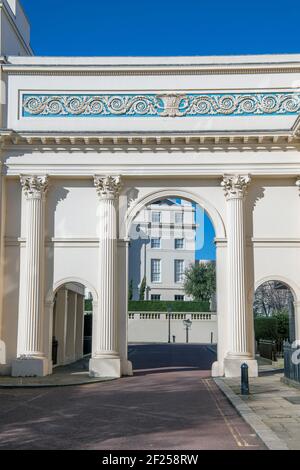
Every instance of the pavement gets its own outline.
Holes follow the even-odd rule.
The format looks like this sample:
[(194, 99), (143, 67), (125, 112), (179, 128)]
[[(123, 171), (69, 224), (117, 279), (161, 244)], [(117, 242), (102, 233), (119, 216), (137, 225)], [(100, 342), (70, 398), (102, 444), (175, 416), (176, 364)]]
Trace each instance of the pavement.
[(90, 377), (89, 372), (89, 358), (86, 357), (74, 363), (69, 365), (57, 367), (53, 368), (53, 374), (45, 377), (29, 377), (21, 378), (23, 377), (0, 376), (0, 388), (35, 388), (68, 386), (102, 382), (113, 379), (108, 377), (106, 378)]
[(254, 450), (266, 448), (249, 425), (244, 421), (215, 383), (210, 376), (211, 365), (215, 358), (214, 349), (207, 345), (131, 345), (129, 356), (133, 363), (135, 372), (134, 377), (127, 377), (116, 380), (77, 386), (61, 387), (0, 389), (0, 449), (57, 449), (154, 450), (195, 450), (213, 449)]
[(294, 387), (289, 386), (282, 382), (283, 377), (283, 373), (270, 366), (269, 368), (264, 366), (260, 368), (259, 378), (250, 378), (250, 396), (244, 396), (240, 395), (240, 380), (235, 378), (222, 378), (215, 381), (238, 411), (264, 441), (269, 449), (294, 450), (300, 450), (300, 390)]

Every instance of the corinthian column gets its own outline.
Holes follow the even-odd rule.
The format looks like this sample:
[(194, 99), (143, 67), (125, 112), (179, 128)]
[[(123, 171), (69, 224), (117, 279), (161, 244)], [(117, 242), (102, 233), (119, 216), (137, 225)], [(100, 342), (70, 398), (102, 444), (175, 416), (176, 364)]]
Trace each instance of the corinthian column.
[(98, 274), (99, 278), (98, 285), (98, 311), (94, 312), (93, 331), (93, 345), (92, 358), (90, 362), (90, 373), (94, 376), (101, 376), (120, 377), (121, 371), (118, 342), (117, 290), (117, 206), (119, 193), (121, 186), (121, 181), (119, 176), (95, 176), (94, 181), (99, 199), (99, 265)]
[(244, 202), (247, 188), (250, 182), (250, 176), (232, 175), (224, 176), (221, 184), (225, 192), (227, 204), (228, 270), (228, 304), (229, 348), (227, 356), (225, 360), (225, 375), (230, 376), (240, 376), (240, 365), (244, 362), (248, 363), (250, 375), (257, 375), (257, 365), (252, 356), (249, 341), (251, 336), (248, 330), (250, 322), (248, 320), (247, 313), (248, 307), (247, 300), (246, 277), (246, 266), (244, 214)]
[(21, 176), (20, 180), (26, 201), (26, 263), (23, 293), (20, 305), (24, 304), (23, 317), (23, 322), (19, 317), (18, 340), (18, 360), (13, 363), (13, 375), (18, 376), (42, 376), (47, 375), (47, 360), (44, 353), (43, 336), (44, 292), (44, 215), (45, 199), (48, 187), (48, 176)]

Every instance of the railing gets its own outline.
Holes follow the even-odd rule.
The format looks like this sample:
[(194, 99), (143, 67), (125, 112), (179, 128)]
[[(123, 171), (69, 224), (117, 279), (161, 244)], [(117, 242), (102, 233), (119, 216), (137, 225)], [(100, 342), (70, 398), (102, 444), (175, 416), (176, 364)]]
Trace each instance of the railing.
[[(144, 319), (159, 320), (160, 318), (160, 313), (157, 313), (149, 312), (147, 313), (140, 313), (139, 315), (139, 319)], [(134, 320), (134, 315), (133, 318)]]
[(258, 345), (258, 350), (261, 357), (268, 359), (272, 361), (276, 361), (277, 359), (277, 355), (276, 353), (277, 349), (276, 345), (276, 341), (272, 340), (259, 340)]
[(212, 314), (210, 313), (193, 313), (192, 316), (192, 320), (211, 320), (212, 318)]
[(257, 351), (260, 355), (261, 357), (272, 360), (273, 361), (277, 361), (278, 358), (282, 358), (284, 354), (283, 352), (283, 348), (284, 340), (280, 339), (274, 340), (268, 340), (260, 339), (257, 344)]
[(169, 315), (172, 320), (185, 320), (186, 318), (186, 314), (184, 313), (169, 313), (171, 314), (166, 313), (165, 316), (166, 319), (169, 319)]
[[(189, 319), (193, 321), (216, 321), (216, 313), (209, 313), (205, 312), (201, 313), (184, 312), (182, 313), (171, 313), (170, 316), (171, 320), (184, 320)], [(131, 320), (169, 320), (169, 314), (164, 312), (129, 312), (127, 317)]]
[(284, 347), (284, 374), (286, 378), (300, 383), (300, 346), (294, 347), (288, 342), (284, 342), (283, 349)]

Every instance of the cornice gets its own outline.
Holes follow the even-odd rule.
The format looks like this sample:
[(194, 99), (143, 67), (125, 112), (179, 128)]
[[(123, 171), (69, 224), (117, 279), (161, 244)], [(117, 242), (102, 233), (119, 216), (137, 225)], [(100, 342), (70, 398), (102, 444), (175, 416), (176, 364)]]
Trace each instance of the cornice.
[(300, 150), (299, 122), (293, 131), (256, 131), (247, 132), (243, 131), (235, 132), (165, 132), (110, 132), (95, 133), (91, 132), (26, 132), (4, 129), (0, 131), (0, 144), (2, 149), (27, 149), (41, 151), (49, 151), (54, 150), (59, 151), (104, 152), (115, 151), (129, 152), (166, 151), (182, 151), (186, 152), (198, 150), (209, 150), (213, 151), (222, 150), (270, 150)]
[(130, 66), (118, 65), (97, 66), (89, 65), (43, 65), (39, 64), (23, 65), (7, 64), (3, 66), (3, 70), (8, 74), (19, 75), (57, 75), (62, 76), (66, 75), (87, 76), (122, 76), (173, 75), (231, 75), (246, 74), (250, 75), (257, 74), (269, 74), (300, 73), (300, 64), (297, 62), (293, 64), (267, 64), (223, 65), (213, 65), (209, 66), (205, 65), (167, 65), (163, 64), (157, 65), (139, 65), (135, 64)]

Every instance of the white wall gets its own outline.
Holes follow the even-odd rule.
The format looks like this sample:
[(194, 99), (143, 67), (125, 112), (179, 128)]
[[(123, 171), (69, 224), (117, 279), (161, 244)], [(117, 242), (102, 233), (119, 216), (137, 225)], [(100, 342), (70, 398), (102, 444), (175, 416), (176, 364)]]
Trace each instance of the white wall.
[[(131, 312), (128, 321), (128, 338), (129, 342), (142, 342), (149, 343), (153, 342), (164, 343), (168, 343), (168, 320), (165, 313), (155, 313), (151, 312), (135, 313)], [(213, 334), (213, 343), (217, 343), (218, 339), (217, 328), (217, 315), (209, 313), (203, 313), (208, 319), (198, 320), (194, 319), (192, 314), (186, 313), (182, 313), (173, 315), (179, 319), (171, 319), (171, 341), (172, 343), (174, 334), (176, 343), (186, 343), (186, 329), (183, 323), (183, 319), (189, 319), (193, 322), (189, 332), (189, 343), (211, 343), (211, 334)], [(142, 318), (149, 317), (146, 319)]]

